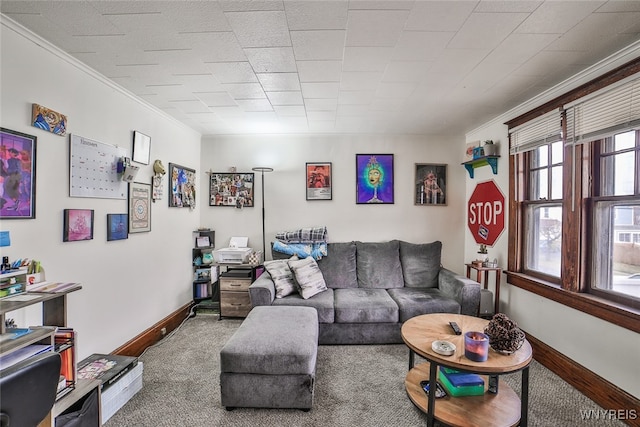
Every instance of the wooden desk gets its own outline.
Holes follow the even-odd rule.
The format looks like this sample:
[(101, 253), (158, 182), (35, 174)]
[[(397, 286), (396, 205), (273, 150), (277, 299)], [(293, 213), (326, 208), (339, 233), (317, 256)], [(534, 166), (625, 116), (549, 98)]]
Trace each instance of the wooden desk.
[(498, 267), (487, 267), (477, 266), (468, 262), (466, 265), (466, 274), (467, 278), (471, 278), (471, 269), (476, 270), (476, 276), (475, 280), (481, 284), (483, 284), (484, 289), (488, 289), (489, 273), (493, 271), (495, 272), (495, 291), (494, 314), (499, 313), (499, 302), (501, 277), (502, 269)]
[[(464, 333), (471, 331), (483, 331), (489, 321), (471, 316), (441, 313), (416, 316), (407, 321), (402, 325), (401, 333), (403, 340), (409, 349), (409, 371), (405, 380), (405, 387), (410, 400), (420, 409), (427, 414), (427, 426), (434, 426), (434, 418), (450, 426), (480, 427), (489, 426), (527, 426), (529, 375), (529, 366), (532, 360), (532, 348), (526, 339), (519, 350), (510, 355), (501, 355), (490, 349), (487, 362), (474, 362), (464, 357)], [(435, 390), (438, 366), (445, 366), (464, 371), (486, 375), (485, 380), (486, 393), (480, 396), (453, 397), (449, 396), (435, 400), (435, 393), (425, 394), (420, 385), (421, 380), (430, 380), (430, 390)], [(521, 399), (507, 383), (499, 379), (500, 375), (517, 372), (522, 371)], [(450, 356), (439, 355), (432, 350), (432, 343), (436, 340), (448, 340), (456, 346), (456, 352)], [(454, 335), (449, 325), (450, 320), (456, 322), (462, 330), (463, 335)], [(430, 363), (423, 363), (414, 367), (414, 352), (423, 357)]]

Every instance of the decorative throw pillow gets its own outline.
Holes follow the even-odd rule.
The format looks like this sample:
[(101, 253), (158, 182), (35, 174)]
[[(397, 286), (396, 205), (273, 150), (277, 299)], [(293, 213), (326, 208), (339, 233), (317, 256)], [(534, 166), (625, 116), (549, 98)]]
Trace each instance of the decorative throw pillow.
[[(298, 290), (291, 270), (288, 264), (288, 260), (274, 260), (264, 262), (264, 266), (271, 276), (276, 289), (276, 298), (281, 298), (294, 293)], [(291, 260), (298, 258), (296, 257), (292, 257)]]
[(327, 288), (325, 281), (316, 261), (311, 256), (300, 260), (292, 260), (288, 261), (290, 267), (294, 274), (297, 283), (299, 287), (299, 291), (302, 298), (307, 299), (328, 289)]

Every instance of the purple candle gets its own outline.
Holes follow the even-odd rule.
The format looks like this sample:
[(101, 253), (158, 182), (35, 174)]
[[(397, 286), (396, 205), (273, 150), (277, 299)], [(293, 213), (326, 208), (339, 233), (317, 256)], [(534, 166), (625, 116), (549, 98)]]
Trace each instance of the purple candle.
[(481, 332), (472, 331), (466, 333), (464, 338), (465, 352), (465, 357), (476, 362), (482, 362), (487, 360), (489, 347), (489, 337), (485, 334)]

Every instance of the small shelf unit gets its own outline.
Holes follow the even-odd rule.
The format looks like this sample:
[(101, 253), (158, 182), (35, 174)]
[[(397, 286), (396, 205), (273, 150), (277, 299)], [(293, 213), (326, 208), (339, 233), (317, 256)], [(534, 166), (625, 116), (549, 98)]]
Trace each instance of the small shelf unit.
[(462, 164), (468, 172), (471, 179), (475, 178), (474, 177), (474, 171), (476, 168), (489, 165), (491, 167), (493, 174), (498, 174), (498, 160), (500, 157), (500, 155), (490, 155), (481, 157), (462, 163)]

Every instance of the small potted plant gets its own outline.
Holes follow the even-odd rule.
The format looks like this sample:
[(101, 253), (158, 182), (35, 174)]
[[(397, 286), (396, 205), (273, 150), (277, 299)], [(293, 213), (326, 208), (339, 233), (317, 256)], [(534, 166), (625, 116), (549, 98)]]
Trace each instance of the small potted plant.
[(484, 155), (487, 156), (493, 155), (497, 155), (499, 151), (499, 147), (495, 144), (494, 144), (493, 140), (486, 140), (485, 139), (483, 148), (484, 150)]

